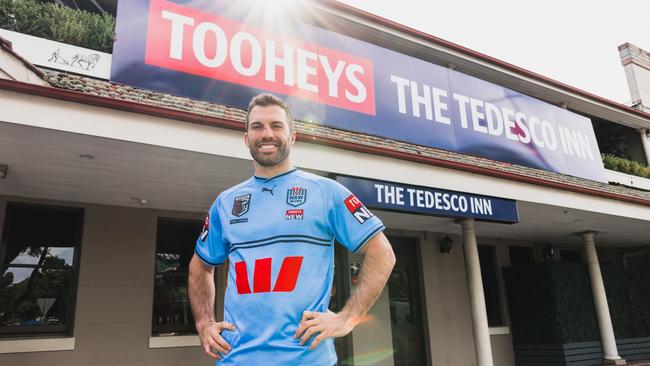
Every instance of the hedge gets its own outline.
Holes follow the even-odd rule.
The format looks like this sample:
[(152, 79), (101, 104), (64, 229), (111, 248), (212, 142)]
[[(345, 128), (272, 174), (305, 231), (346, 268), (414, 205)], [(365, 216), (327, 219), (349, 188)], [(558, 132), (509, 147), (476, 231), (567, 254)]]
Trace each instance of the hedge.
[(626, 268), (621, 265), (603, 267), (602, 273), (613, 325), (615, 334), (617, 338), (639, 338), (650, 337), (650, 268), (640, 267), (634, 267)]
[(503, 268), (504, 277), (506, 284), (513, 339), (514, 345), (535, 344), (561, 344), (592, 341), (599, 341), (599, 334), (596, 316), (587, 268), (585, 264), (546, 262), (524, 267)]
[(77, 10), (57, 4), (31, 0), (0, 0), (0, 28), (5, 29), (82, 47), (109, 53), (112, 53), (113, 42), (115, 37), (115, 18), (109, 14), (96, 14), (81, 10)]
[[(524, 267), (502, 268), (506, 285), (513, 340), (514, 345), (537, 344), (562, 344), (600, 340), (591, 286), (586, 264), (547, 262)], [(614, 330), (616, 338), (643, 338), (650, 337), (650, 268), (626, 268), (621, 265), (601, 266), (602, 274)]]
[(602, 158), (605, 168), (616, 171), (633, 175), (645, 178), (650, 178), (650, 167), (646, 165), (630, 160), (613, 155), (607, 154), (603, 154)]

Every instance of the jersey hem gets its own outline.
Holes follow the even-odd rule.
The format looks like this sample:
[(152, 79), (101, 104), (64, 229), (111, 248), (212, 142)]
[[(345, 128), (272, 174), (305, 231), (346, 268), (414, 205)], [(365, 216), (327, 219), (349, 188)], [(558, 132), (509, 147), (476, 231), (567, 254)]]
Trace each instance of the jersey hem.
[(209, 266), (214, 267), (220, 265), (221, 265), (225, 262), (215, 263), (211, 262), (204, 258), (203, 257), (196, 249), (195, 251), (194, 251), (198, 258), (205, 264)]
[(386, 226), (382, 224), (370, 232), (357, 246), (352, 252), (356, 254), (371, 238), (379, 232), (384, 230)]

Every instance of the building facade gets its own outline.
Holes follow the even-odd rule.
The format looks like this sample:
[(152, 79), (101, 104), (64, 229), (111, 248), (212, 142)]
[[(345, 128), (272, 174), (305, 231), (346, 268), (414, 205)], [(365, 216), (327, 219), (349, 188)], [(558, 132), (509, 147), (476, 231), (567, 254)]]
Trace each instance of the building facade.
[[(3, 42), (0, 69), (0, 211), (2, 281), (0, 309), (0, 364), (34, 365), (144, 365), (211, 364), (199, 346), (187, 300), (187, 265), (205, 213), (218, 193), (252, 175), (251, 158), (241, 139), (245, 112), (241, 107), (156, 90), (166, 74), (141, 75), (152, 87), (126, 85), (107, 79), (74, 69), (63, 47), (57, 57), (20, 56), (20, 41)], [(613, 364), (650, 358), (650, 323), (648, 286), (650, 199), (650, 180), (602, 169), (603, 179), (575, 176), (580, 169), (563, 173), (489, 155), (489, 151), (458, 151), (328, 124), (321, 118), (296, 120), (298, 139), (292, 155), (297, 168), (356, 184), (359, 190), (371, 189), (366, 205), (383, 220), (398, 260), (388, 284), (369, 316), (349, 336), (336, 341), (341, 365), (446, 365)], [(422, 61), (453, 73), (511, 90), (543, 104), (573, 114), (607, 130), (611, 125), (624, 127), (632, 157), (647, 165), (649, 113), (612, 102), (478, 53), (335, 2), (317, 1), (300, 5), (294, 17), (299, 22)], [(361, 258), (337, 248), (331, 309), (339, 309), (354, 288)], [(224, 269), (217, 270), (217, 317), (221, 316), (226, 274)], [(328, 118), (344, 117), (349, 105), (323, 106)], [(498, 217), (497, 201), (515, 209), (513, 218)], [(451, 201), (446, 209), (435, 200), (446, 193)], [(78, 49), (77, 65), (93, 51)], [(299, 105), (301, 98), (274, 91)], [(57, 50), (43, 48), (43, 53), (52, 56)], [(422, 101), (422, 117), (427, 115), (426, 103)]]

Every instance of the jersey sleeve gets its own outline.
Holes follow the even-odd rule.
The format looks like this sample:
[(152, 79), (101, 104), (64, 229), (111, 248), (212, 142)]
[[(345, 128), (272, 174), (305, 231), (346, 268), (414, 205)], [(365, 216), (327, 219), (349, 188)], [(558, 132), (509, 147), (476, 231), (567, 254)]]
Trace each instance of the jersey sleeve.
[(327, 214), (327, 218), (329, 229), (334, 233), (335, 239), (349, 250), (355, 253), (359, 251), (374, 235), (385, 229), (385, 227), (380, 219), (375, 216), (346, 188), (336, 181), (331, 181), (327, 188), (326, 197), (329, 202)]
[(205, 218), (202, 231), (197, 239), (195, 249), (196, 254), (206, 265), (215, 266), (223, 264), (228, 255), (228, 246), (223, 241), (221, 221), (219, 215), (220, 199), (217, 198)]

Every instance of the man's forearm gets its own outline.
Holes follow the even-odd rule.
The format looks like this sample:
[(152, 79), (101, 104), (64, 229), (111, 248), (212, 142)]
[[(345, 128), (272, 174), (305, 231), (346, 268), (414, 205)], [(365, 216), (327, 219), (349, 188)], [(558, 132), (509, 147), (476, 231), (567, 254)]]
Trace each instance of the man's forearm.
[(359, 321), (366, 315), (377, 300), (381, 293), (390, 275), (395, 263), (395, 257), (392, 248), (383, 233), (379, 233), (367, 243), (362, 254), (364, 255), (356, 289), (352, 294), (341, 311), (342, 314), (348, 318), (355, 324)]
[(211, 321), (215, 321), (214, 316), (215, 287), (214, 284), (214, 272), (212, 268), (206, 268), (195, 255), (190, 262), (188, 286), (189, 298), (195, 321), (196, 328), (200, 331), (200, 328)]

